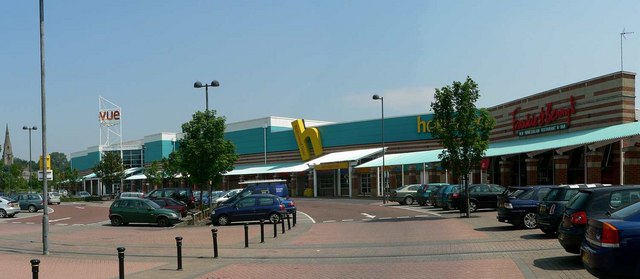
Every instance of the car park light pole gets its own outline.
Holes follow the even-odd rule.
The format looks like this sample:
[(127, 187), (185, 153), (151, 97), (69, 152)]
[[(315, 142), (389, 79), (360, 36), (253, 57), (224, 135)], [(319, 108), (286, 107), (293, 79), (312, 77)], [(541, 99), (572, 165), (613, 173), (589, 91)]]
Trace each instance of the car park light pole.
[(206, 107), (206, 111), (208, 111), (208, 87), (219, 87), (219, 83), (217, 80), (213, 80), (210, 84), (205, 84), (203, 85), (200, 81), (196, 81), (194, 84), (194, 88), (200, 88), (205, 87), (205, 93), (206, 97), (205, 101)]
[(385, 174), (385, 152), (384, 131), (384, 98), (376, 94), (371, 98), (374, 100), (380, 100), (381, 102), (381, 130), (382, 152), (382, 188), (383, 204), (386, 204), (386, 197), (385, 195), (388, 190), (387, 187), (386, 179)]
[(31, 167), (32, 157), (32, 147), (31, 142), (32, 144), (31, 135), (32, 130), (37, 130), (37, 127), (35, 126), (31, 127), (23, 126), (23, 130), (28, 130), (29, 132), (29, 161), (28, 165), (29, 177), (29, 182), (28, 180), (29, 186), (29, 190), (31, 193), (32, 189), (32, 171)]

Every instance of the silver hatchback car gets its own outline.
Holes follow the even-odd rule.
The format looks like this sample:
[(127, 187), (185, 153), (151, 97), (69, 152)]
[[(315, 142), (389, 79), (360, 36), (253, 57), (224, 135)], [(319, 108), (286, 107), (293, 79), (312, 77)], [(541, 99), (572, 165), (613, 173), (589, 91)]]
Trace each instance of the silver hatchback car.
[(20, 212), (20, 208), (18, 202), (14, 201), (13, 200), (6, 197), (0, 196), (0, 218), (8, 218), (13, 217)]

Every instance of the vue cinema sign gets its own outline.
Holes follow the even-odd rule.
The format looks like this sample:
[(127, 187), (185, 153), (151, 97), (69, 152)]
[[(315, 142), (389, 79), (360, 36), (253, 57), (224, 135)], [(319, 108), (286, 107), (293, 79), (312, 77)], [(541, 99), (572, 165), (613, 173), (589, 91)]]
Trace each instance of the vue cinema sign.
[(547, 103), (544, 107), (541, 107), (539, 113), (529, 113), (523, 118), (518, 118), (519, 107), (513, 110), (510, 114), (512, 117), (512, 131), (519, 136), (524, 136), (556, 131), (566, 129), (570, 126), (572, 115), (576, 114), (575, 105), (575, 100), (573, 96), (570, 96), (569, 101), (569, 106), (566, 107), (554, 108), (552, 102)]

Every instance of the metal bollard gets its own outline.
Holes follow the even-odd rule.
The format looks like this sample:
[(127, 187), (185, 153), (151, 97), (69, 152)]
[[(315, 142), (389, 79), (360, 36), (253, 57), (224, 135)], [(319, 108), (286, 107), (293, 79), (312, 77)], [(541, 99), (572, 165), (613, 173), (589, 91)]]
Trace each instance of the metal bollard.
[(40, 260), (38, 259), (34, 259), (30, 260), (30, 261), (32, 269), (32, 278), (34, 279), (38, 279), (39, 269)]
[(245, 244), (245, 248), (248, 248), (249, 245), (248, 240), (248, 223), (245, 223), (244, 226), (244, 236)]
[(282, 215), (280, 219), (282, 231), (281, 233), (284, 234), (286, 233), (285, 229), (284, 218)]
[(176, 237), (175, 236), (176, 241), (177, 253), (177, 266), (178, 264), (177, 270), (180, 271), (182, 270), (182, 239), (184, 239), (180, 236)]
[(293, 227), (297, 226), (296, 225), (296, 218), (297, 220), (296, 215), (297, 210), (295, 211), (293, 211)]
[(124, 255), (125, 247), (118, 247), (117, 249), (118, 253), (119, 265), (119, 277), (120, 279), (124, 279)]
[(291, 228), (291, 226), (290, 217), (288, 213), (286, 215), (288, 230), (292, 229)]
[(277, 223), (275, 222), (273, 222), (273, 237), (276, 238), (277, 236)]
[(260, 243), (264, 243), (264, 220), (261, 219), (260, 221), (261, 241)]
[(214, 258), (218, 258), (218, 250), (217, 233), (217, 229), (213, 228), (215, 229), (211, 229), (213, 241), (214, 257)]

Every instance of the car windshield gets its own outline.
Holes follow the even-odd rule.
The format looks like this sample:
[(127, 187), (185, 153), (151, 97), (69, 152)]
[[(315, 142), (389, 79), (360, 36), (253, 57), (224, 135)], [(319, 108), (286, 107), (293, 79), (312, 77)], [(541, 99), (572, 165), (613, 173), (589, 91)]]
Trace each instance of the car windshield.
[(640, 202), (637, 202), (622, 208), (612, 213), (611, 213), (610, 217), (616, 219), (620, 219), (625, 220), (630, 216), (638, 214), (640, 211)]
[(146, 199), (144, 200), (146, 204), (155, 209), (160, 209), (161, 207), (157, 204), (154, 202), (150, 200), (146, 200)]

